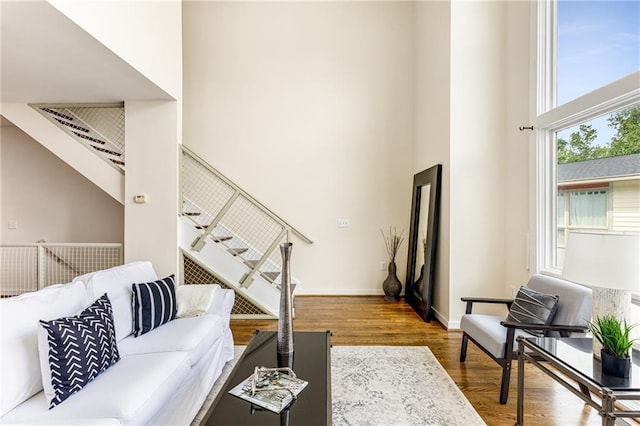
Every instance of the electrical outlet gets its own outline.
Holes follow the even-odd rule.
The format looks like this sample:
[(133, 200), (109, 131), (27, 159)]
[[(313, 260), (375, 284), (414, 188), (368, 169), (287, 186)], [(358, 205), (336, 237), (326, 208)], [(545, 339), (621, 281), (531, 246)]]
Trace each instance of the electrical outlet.
[(380, 270), (384, 271), (385, 270), (387, 269), (387, 265), (385, 261), (381, 261), (379, 265)]
[(338, 219), (337, 222), (337, 227), (342, 228), (348, 227), (350, 226), (350, 222), (349, 219)]

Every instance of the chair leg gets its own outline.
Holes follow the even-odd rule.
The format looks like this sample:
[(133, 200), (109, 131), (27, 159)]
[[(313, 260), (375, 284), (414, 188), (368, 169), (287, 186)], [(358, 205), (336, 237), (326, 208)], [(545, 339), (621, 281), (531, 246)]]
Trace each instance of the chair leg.
[(500, 404), (506, 404), (508, 399), (511, 370), (513, 356), (513, 352), (515, 332), (514, 328), (509, 327), (507, 330), (507, 335), (503, 368), (502, 375), (500, 395)]
[(468, 336), (463, 332), (460, 355), (460, 362), (464, 362), (466, 360), (466, 356), (468, 343)]

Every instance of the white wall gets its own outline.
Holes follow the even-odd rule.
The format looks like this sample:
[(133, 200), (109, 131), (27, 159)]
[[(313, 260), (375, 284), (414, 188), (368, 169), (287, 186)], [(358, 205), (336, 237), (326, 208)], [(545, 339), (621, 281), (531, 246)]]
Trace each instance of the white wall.
[(529, 146), (532, 132), (519, 130), (519, 126), (529, 126), (529, 94), (528, 89), (530, 82), (530, 36), (531, 6), (530, 2), (516, 2), (507, 2), (506, 13), (506, 56), (505, 97), (506, 113), (504, 122), (506, 174), (505, 183), (505, 202), (504, 245), (506, 296), (512, 296), (512, 287), (516, 290), (527, 281), (531, 273), (528, 261), (529, 252), (527, 235), (529, 230)]
[(175, 0), (140, 1), (97, 1), (75, 0), (48, 0), (52, 5), (161, 88), (176, 99), (180, 99), (182, 94), (182, 50), (181, 1)]
[(417, 2), (415, 12), (415, 66), (414, 149), (413, 172), (417, 173), (436, 164), (442, 164), (440, 228), (438, 246), (436, 273), (434, 285), (434, 309), (441, 320), (449, 317), (449, 302), (450, 224), (451, 161), (450, 157), (451, 87), (450, 75), (451, 67), (451, 6), (449, 2)]
[[(379, 294), (386, 274), (378, 266), (387, 256), (379, 229), (394, 226), (408, 234), (413, 160), (413, 2), (184, 2), (183, 7), (184, 49), (184, 143), (242, 187), (316, 242), (311, 246), (294, 239), (292, 274), (301, 280), (303, 293), (341, 294)], [(399, 276), (403, 283), (407, 248), (405, 241), (397, 260)], [(338, 229), (335, 224), (338, 218), (349, 218), (351, 227)]]
[[(139, 99), (125, 99), (126, 164), (125, 193), (125, 261), (151, 260), (158, 275), (178, 274), (177, 241), (178, 187), (178, 150), (182, 128), (182, 87), (183, 83), (182, 64), (182, 2), (177, 0), (145, 1), (96, 1), (50, 0), (51, 4), (176, 100), (172, 101), (143, 101)], [(133, 197), (137, 194), (148, 194), (149, 202), (145, 204), (134, 204)]]
[[(0, 212), (0, 243), (5, 245), (34, 243), (43, 239), (49, 242), (88, 242), (123, 243), (124, 212), (122, 205), (63, 162), (57, 157), (15, 126), (2, 126), (0, 130), (0, 153), (1, 157), (0, 180), (1, 207)], [(7, 229), (9, 220), (16, 220), (19, 226), (14, 230)]]
[[(126, 101), (125, 106), (125, 118), (126, 144), (125, 150), (126, 166), (125, 193), (125, 249), (124, 256), (125, 262), (140, 260), (151, 261), (157, 274), (161, 276), (178, 273), (177, 238), (178, 200), (178, 157), (179, 141), (176, 117), (178, 106), (178, 102)], [(134, 195), (144, 195), (148, 196), (148, 202), (141, 204), (134, 202)]]
[(506, 108), (505, 99), (506, 58), (505, 53), (505, 2), (453, 2), (451, 6), (452, 23), (451, 40), (451, 153), (450, 272), (450, 319), (457, 318), (464, 312), (464, 305), (459, 298), (466, 295), (490, 295), (500, 290), (504, 285), (504, 224), (506, 215), (505, 208), (505, 147), (504, 124)]
[(528, 144), (528, 135), (520, 133), (517, 128), (525, 123), (528, 113), (529, 3), (484, 1), (470, 2), (448, 2), (419, 2), (416, 8), (416, 101), (415, 135), (416, 172), (438, 162), (443, 163), (443, 184), (441, 238), (434, 304), (438, 317), (450, 327), (457, 327), (460, 316), (464, 313), (464, 305), (459, 299), (463, 296), (509, 297), (512, 285), (517, 286), (524, 283), (528, 275), (526, 267), (526, 234), (528, 226)]

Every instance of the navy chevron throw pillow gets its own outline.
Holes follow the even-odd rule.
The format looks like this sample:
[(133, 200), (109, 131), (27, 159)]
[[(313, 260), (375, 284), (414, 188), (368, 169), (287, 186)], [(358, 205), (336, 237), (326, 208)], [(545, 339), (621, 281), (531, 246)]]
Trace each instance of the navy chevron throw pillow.
[(133, 293), (132, 297), (133, 317), (133, 323), (134, 336), (138, 337), (176, 318), (177, 308), (176, 302), (175, 279), (174, 274), (167, 277), (153, 282), (132, 284)]
[(78, 315), (49, 321), (39, 321), (47, 334), (48, 350), (48, 357), (53, 395), (49, 402), (49, 409), (53, 408), (81, 389), (88, 383), (120, 359), (116, 340), (111, 303), (106, 293)]

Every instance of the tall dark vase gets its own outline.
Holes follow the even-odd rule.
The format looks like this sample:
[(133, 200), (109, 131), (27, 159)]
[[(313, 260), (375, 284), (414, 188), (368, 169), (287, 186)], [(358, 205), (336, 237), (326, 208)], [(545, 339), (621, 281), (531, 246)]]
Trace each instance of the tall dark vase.
[(280, 293), (280, 302), (277, 335), (277, 353), (279, 361), (282, 362), (286, 359), (293, 359), (294, 346), (293, 337), (293, 326), (292, 321), (293, 311), (291, 289), (290, 260), (292, 248), (292, 243), (286, 242), (279, 245), (282, 258), (281, 284)]
[(387, 278), (383, 281), (383, 290), (385, 295), (384, 300), (389, 301), (400, 301), (400, 293), (402, 289), (402, 285), (396, 274), (396, 266), (395, 262), (391, 261), (388, 266), (388, 274)]

